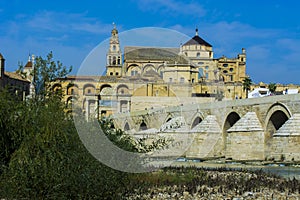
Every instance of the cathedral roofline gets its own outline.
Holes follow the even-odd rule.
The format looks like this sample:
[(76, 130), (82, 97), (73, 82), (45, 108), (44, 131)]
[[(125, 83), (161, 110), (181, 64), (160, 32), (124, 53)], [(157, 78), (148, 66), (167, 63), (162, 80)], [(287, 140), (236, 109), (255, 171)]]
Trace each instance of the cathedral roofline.
[(198, 44), (210, 47), (212, 47), (212, 45), (207, 42), (203, 39), (197, 35), (195, 35), (195, 36), (184, 44), (183, 45), (183, 46), (190, 45), (200, 45)]

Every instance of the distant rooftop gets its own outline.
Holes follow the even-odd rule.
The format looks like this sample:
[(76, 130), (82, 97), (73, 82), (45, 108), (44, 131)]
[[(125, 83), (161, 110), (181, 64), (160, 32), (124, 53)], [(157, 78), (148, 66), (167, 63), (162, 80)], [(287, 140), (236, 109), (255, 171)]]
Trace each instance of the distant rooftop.
[(177, 62), (182, 64), (186, 64), (189, 62), (183, 57), (178, 55), (180, 51), (180, 49), (179, 48), (175, 48), (147, 47), (138, 47), (128, 46), (124, 48), (124, 59), (127, 60), (149, 60), (166, 61)]
[(210, 47), (212, 47), (212, 45), (210, 44), (200, 37), (199, 37), (198, 33), (198, 29), (196, 29), (196, 35), (191, 39), (184, 44), (183, 45), (183, 46), (190, 45), (198, 45), (198, 44)]
[(22, 81), (29, 82), (30, 82), (30, 81), (23, 77), (19, 74), (15, 72), (6, 72), (5, 70), (4, 74), (10, 78)]

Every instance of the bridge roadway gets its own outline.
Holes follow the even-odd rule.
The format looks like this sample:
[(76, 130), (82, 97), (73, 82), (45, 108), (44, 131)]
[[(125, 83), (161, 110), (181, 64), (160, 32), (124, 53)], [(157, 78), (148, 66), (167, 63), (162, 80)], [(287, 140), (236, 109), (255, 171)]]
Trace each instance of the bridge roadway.
[(182, 140), (193, 136), (193, 140), (181, 155), (191, 158), (205, 159), (217, 157), (224, 157), (234, 160), (262, 160), (294, 162), (300, 161), (300, 94), (294, 94), (292, 95), (284, 95), (247, 99), (243, 99), (223, 101), (215, 101), (206, 103), (192, 104), (186, 103), (171, 107), (147, 109), (129, 113), (119, 113), (114, 115), (114, 120), (115, 126), (124, 130), (136, 137), (163, 136), (170, 137), (174, 140)]

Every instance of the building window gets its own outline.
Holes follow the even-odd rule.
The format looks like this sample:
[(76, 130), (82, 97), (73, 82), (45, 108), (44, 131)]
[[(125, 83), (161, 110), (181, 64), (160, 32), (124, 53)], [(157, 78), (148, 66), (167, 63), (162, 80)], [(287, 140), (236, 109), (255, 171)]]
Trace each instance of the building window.
[(112, 63), (112, 60), (110, 55), (109, 57), (109, 65), (113, 64)]
[(193, 77), (191, 82), (194, 83), (194, 79)]
[(206, 65), (205, 70), (208, 70), (209, 68), (209, 66), (207, 66)]
[(184, 77), (181, 77), (180, 79), (180, 83), (184, 83)]
[(117, 60), (116, 62), (116, 58), (117, 57), (113, 56), (113, 63), (111, 64), (116, 65), (116, 64)]
[(233, 81), (233, 75), (229, 75), (229, 81)]
[(169, 82), (172, 83), (172, 78), (169, 78)]
[(198, 58), (200, 58), (200, 52), (198, 52), (196, 56)]
[(234, 69), (232, 68), (230, 68), (230, 72), (233, 72)]
[(121, 62), (121, 60), (120, 55), (118, 58), (117, 64), (118, 63), (119, 66)]
[(120, 73), (116, 72), (116, 76), (120, 75), (118, 74)]
[(113, 51), (116, 51), (116, 45), (113, 45)]
[(113, 72), (110, 72), (111, 77), (113, 74)]
[(131, 71), (131, 76), (136, 76), (138, 72), (136, 70), (132, 70), (134, 71)]
[(91, 94), (91, 89), (88, 89), (87, 92), (89, 94)]
[(226, 74), (229, 72), (226, 70), (224, 70), (223, 73)]
[(227, 62), (226, 64), (223, 64), (223, 67), (228, 67), (228, 66)]
[(203, 68), (199, 68), (198, 71), (198, 78), (200, 81), (201, 77), (205, 76), (204, 75)]
[(210, 78), (209, 77), (209, 75), (207, 71), (205, 75), (206, 79)]

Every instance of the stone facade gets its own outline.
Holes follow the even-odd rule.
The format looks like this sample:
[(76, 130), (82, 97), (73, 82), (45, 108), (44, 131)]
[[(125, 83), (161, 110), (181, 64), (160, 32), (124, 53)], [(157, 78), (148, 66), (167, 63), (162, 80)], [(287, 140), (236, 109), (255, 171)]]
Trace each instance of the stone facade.
[(29, 95), (30, 89), (30, 81), (21, 76), (19, 73), (13, 72), (6, 72), (5, 69), (5, 61), (4, 57), (0, 54), (0, 89), (6, 88), (13, 94), (17, 96), (21, 99), (25, 99), (26, 96)]
[[(71, 76), (58, 80), (52, 84), (52, 90), (62, 89), (65, 96), (64, 100), (67, 106), (67, 111), (71, 106), (72, 102), (77, 102), (77, 107), (83, 110), (87, 117), (92, 115), (98, 117), (103, 115), (108, 116), (114, 112), (119, 113), (147, 109), (153, 107), (162, 107), (158, 104), (163, 104), (167, 106), (175, 105), (179, 105), (177, 101), (173, 101), (172, 98), (177, 97), (187, 97), (192, 102), (209, 101), (212, 99), (226, 99), (245, 98), (246, 94), (242, 87), (242, 82), (246, 75), (246, 54), (245, 49), (235, 58), (227, 58), (224, 56), (218, 59), (214, 57), (213, 46), (199, 36), (197, 29), (195, 36), (185, 43), (177, 48), (153, 47), (142, 47), (128, 46), (124, 47), (124, 56), (120, 44), (118, 32), (115, 26), (111, 32), (110, 44), (107, 53), (106, 75), (101, 77), (83, 76)], [(138, 105), (142, 99), (146, 100), (143, 107)], [(152, 97), (158, 97), (155, 103)], [(147, 97), (150, 102), (146, 101)], [(202, 99), (198, 97), (206, 97)]]

